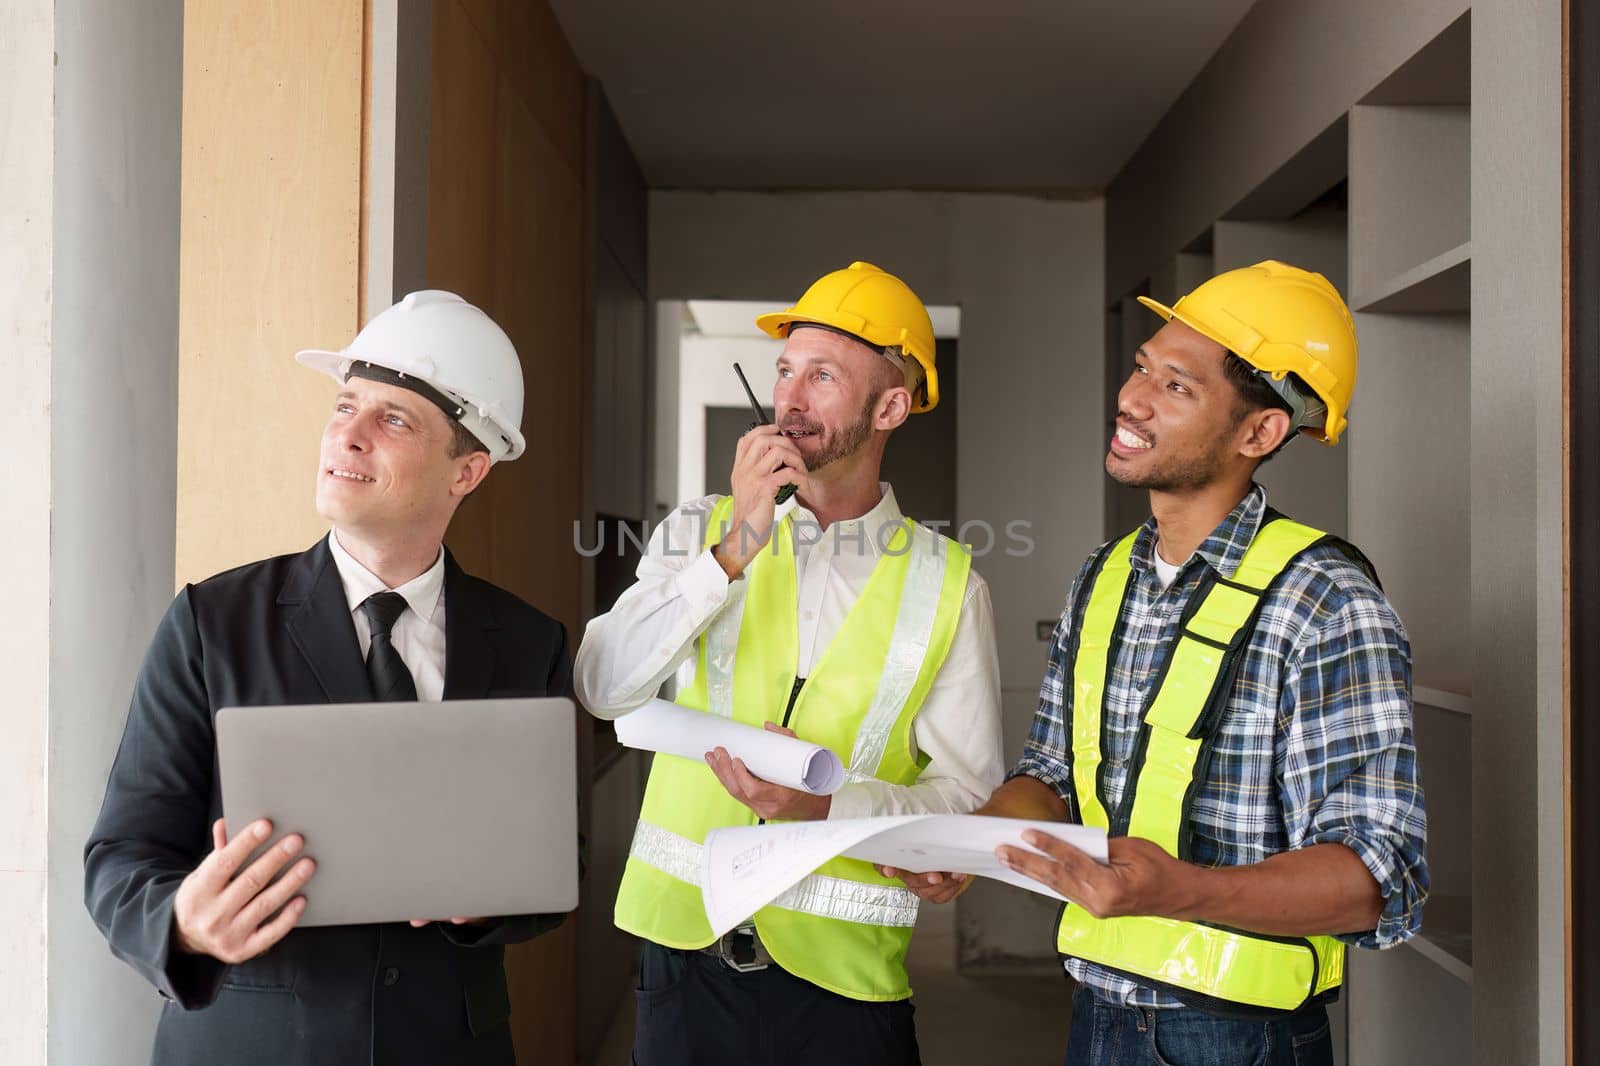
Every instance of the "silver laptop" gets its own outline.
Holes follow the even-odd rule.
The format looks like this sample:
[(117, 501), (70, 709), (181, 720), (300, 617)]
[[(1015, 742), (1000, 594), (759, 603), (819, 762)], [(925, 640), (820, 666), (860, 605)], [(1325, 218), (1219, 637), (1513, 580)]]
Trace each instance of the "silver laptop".
[(575, 714), (569, 699), (493, 699), (483, 700), (227, 708), (217, 712), (217, 741), (225, 821), (231, 838), (259, 816), (272, 819), (275, 839), (292, 832), (301, 833), (318, 868), (304, 891), (308, 906), (298, 925), (307, 926), (566, 912), (578, 904)]

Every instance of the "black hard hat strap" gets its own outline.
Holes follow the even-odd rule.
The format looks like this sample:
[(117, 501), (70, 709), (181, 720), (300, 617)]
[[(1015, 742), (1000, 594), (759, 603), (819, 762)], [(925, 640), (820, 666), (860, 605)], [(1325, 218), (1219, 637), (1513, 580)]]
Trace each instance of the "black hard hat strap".
[(451, 399), (442, 392), (420, 379), (369, 362), (357, 361), (352, 363), (345, 379), (358, 378), (376, 381), (412, 391), (433, 403), (453, 422), (461, 422), (467, 411), (466, 406)]

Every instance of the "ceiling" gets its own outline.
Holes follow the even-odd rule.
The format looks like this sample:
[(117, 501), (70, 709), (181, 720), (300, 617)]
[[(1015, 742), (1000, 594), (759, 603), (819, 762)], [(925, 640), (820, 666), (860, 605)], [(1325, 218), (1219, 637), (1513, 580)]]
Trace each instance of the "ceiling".
[(1007, 189), (1086, 194), (1102, 191), (1248, 10), (1254, 0), (877, 0), (777, 0), (737, 3), (726, 0), (550, 0), (583, 68), (601, 82), (651, 186), (673, 188), (890, 188)]

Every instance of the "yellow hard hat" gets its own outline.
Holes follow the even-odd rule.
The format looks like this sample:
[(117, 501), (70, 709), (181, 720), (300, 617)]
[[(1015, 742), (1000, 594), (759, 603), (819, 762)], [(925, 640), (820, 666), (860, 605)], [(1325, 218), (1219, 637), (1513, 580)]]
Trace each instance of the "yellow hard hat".
[[(1347, 415), (1357, 376), (1358, 356), (1357, 340), (1351, 313), (1333, 285), (1322, 275), (1272, 260), (1213, 276), (1169, 308), (1145, 296), (1138, 300), (1168, 320), (1175, 318), (1218, 343), (1263, 373), (1280, 395), (1292, 391), (1284, 377), (1291, 372), (1298, 375), (1327, 406), (1322, 442), (1335, 445), (1347, 424)], [(1284, 397), (1294, 407), (1294, 397)]]
[(920, 365), (926, 377), (920, 398), (913, 394), (913, 412), (933, 410), (938, 401), (935, 339), (930, 317), (923, 303), (902, 280), (871, 264), (857, 261), (845, 269), (833, 271), (814, 282), (795, 305), (786, 311), (759, 315), (755, 324), (771, 337), (786, 338), (795, 323), (809, 323), (842, 332), (879, 349), (896, 346)]

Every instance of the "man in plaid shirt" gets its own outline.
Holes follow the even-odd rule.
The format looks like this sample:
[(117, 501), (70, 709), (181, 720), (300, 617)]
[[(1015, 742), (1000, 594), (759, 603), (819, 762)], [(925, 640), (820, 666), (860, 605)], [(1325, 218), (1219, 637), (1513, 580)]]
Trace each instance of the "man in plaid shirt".
[[(1022, 759), (979, 814), (1109, 825), (1109, 864), (1102, 865), (1045, 833), (1023, 835), (1038, 852), (1001, 847), (1000, 860), (1068, 898), (1057, 943), (1078, 986), (1066, 1064), (1151, 1062), (1332, 1063), (1325, 1003), (1337, 994), (1344, 944), (1382, 949), (1416, 934), (1428, 889), (1426, 823), (1412, 732), (1409, 644), (1402, 625), (1358, 550), (1313, 532), (1262, 587), (1254, 614), (1239, 630), (1230, 675), (1224, 672), (1190, 736), (1205, 738), (1182, 803), (1179, 853), (1127, 832), (1129, 811), (1151, 743), (1150, 708), (1169, 677), (1180, 636), (1194, 633), (1202, 599), (1215, 587), (1247, 588), (1246, 553), (1276, 518), (1254, 471), (1300, 432), (1332, 444), (1342, 430), (1355, 375), (1355, 333), (1343, 301), (1322, 277), (1271, 261), (1215, 277), (1170, 309), (1144, 300), (1169, 322), (1136, 353), (1134, 371), (1122, 390), (1106, 468), (1117, 481), (1149, 490), (1153, 517), (1135, 534), (1102, 547), (1079, 571), (1057, 626), (1038, 707)], [(952, 900), (971, 880), (963, 875), (897, 873), (925, 900)], [(1304, 945), (1312, 984), (1296, 987), (1270, 955), (1248, 953), (1262, 946)], [(1084, 643), (1091, 597), (1101, 604), (1109, 641)], [(1206, 952), (1191, 934), (1218, 938)]]

